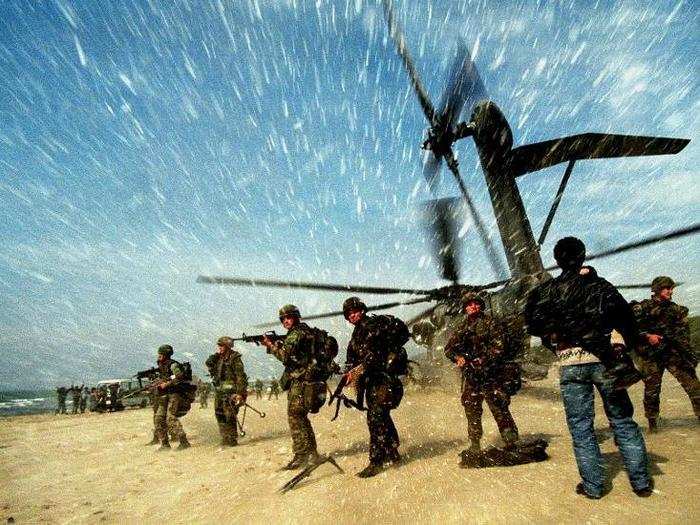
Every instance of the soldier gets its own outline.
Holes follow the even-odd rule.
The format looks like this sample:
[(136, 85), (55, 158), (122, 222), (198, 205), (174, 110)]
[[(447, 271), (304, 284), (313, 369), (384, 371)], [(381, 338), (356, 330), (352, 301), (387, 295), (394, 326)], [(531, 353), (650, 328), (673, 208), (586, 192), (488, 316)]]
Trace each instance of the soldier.
[(267, 336), (262, 341), (268, 352), (274, 355), (286, 368), (280, 381), (282, 389), (287, 391), (288, 404), (287, 409), (288, 419), (293, 445), (293, 459), (282, 469), (291, 470), (304, 467), (319, 460), (317, 445), (312, 425), (308, 417), (308, 413), (316, 413), (320, 407), (318, 400), (323, 404), (322, 395), (325, 396), (325, 383), (322, 383), (324, 390), (320, 392), (320, 385), (312, 381), (309, 375), (314, 363), (313, 346), (314, 342), (313, 329), (301, 321), (300, 311), (296, 306), (289, 304), (279, 309), (279, 320), (287, 331), (286, 339), (274, 341)]
[(407, 373), (407, 358), (403, 345), (411, 338), (408, 329), (400, 319), (388, 315), (368, 316), (366, 306), (358, 297), (351, 297), (343, 302), (343, 315), (354, 328), (347, 350), (345, 378), (348, 384), (354, 384), (358, 392), (358, 400), (361, 405), (366, 398), (367, 410), (367, 422), (370, 436), (369, 465), (356, 475), (363, 478), (371, 477), (381, 472), (387, 462), (396, 466), (402, 461), (398, 450), (400, 442), (398, 433), (391, 416), (391, 411), (399, 406), (403, 393), (403, 385), (398, 376)]
[(208, 404), (208, 399), (210, 392), (210, 387), (209, 383), (202, 382), (200, 385), (200, 408), (207, 408)]
[(71, 392), (72, 400), (72, 414), (77, 414), (79, 409), (80, 403), (81, 392), (82, 388), (72, 385), (69, 391)]
[(185, 380), (183, 367), (176, 361), (172, 359), (173, 349), (171, 345), (163, 345), (158, 348), (157, 366), (159, 370), (158, 375), (159, 381), (156, 386), (156, 406), (155, 423), (157, 436), (161, 444), (159, 450), (169, 450), (170, 446), (169, 434), (179, 436), (179, 450), (185, 449), (191, 446), (187, 439), (185, 432), (177, 416), (178, 410), (183, 402), (181, 389), (179, 387)]
[(87, 406), (88, 400), (90, 396), (90, 392), (87, 386), (83, 385), (80, 392), (80, 400), (79, 405), (80, 413), (85, 413)]
[(650, 431), (655, 432), (658, 426), (662, 377), (666, 369), (676, 378), (689, 396), (695, 416), (700, 420), (700, 383), (695, 371), (698, 361), (690, 345), (690, 333), (687, 316), (688, 309), (675, 303), (671, 300), (676, 283), (669, 276), (659, 276), (654, 279), (651, 286), (652, 296), (640, 302), (632, 301), (632, 305), (641, 333), (640, 343), (637, 349), (641, 369), (644, 374), (644, 408)]
[(536, 287), (529, 295), (525, 315), (530, 333), (542, 338), (543, 343), (555, 353), (560, 363), (560, 387), (575, 457), (582, 480), (576, 487), (576, 493), (591, 499), (603, 497), (605, 481), (604, 461), (594, 431), (594, 389), (598, 390), (633, 490), (640, 497), (649, 497), (653, 492), (653, 483), (648, 471), (648, 458), (642, 434), (633, 418), (633, 407), (627, 392), (619, 383), (620, 375), (610, 375), (602, 361), (611, 355), (611, 332), (613, 328), (621, 334), (627, 345), (634, 345), (639, 337), (632, 309), (612, 285), (598, 276), (591, 267), (582, 268), (585, 257), (585, 246), (578, 238), (566, 237), (556, 242), (553, 256), (562, 270), (561, 275)]
[(270, 385), (270, 390), (268, 398), (268, 400), (272, 400), (271, 399), (274, 394), (276, 400), (278, 399), (279, 391), (279, 383), (277, 379), (272, 377)]
[(518, 440), (518, 429), (509, 409), (510, 396), (506, 391), (503, 371), (506, 336), (501, 325), (493, 318), (484, 312), (485, 306), (483, 298), (478, 294), (469, 292), (464, 294), (462, 300), (465, 317), (460, 325), (453, 333), (444, 349), (445, 355), (461, 369), (462, 377), (462, 387), (461, 400), (467, 418), (470, 443), (467, 453), (474, 454), (481, 452), (480, 441), (483, 435), (482, 420), (483, 407), (481, 403), (485, 400), (496, 422), (506, 448), (513, 448)]
[(263, 386), (264, 386), (262, 381), (260, 379), (256, 379), (254, 383), (254, 390), (256, 395), (256, 399), (261, 399), (262, 397)]
[(218, 339), (216, 353), (212, 354), (206, 361), (206, 365), (213, 382), (215, 393), (215, 414), (221, 437), (221, 447), (227, 447), (236, 446), (238, 434), (237, 429), (237, 416), (239, 407), (243, 405), (246, 399), (248, 382), (241, 356), (237, 351), (233, 350), (233, 339), (224, 335)]
[(54, 414), (67, 414), (66, 405), (66, 400), (68, 391), (65, 387), (61, 386), (56, 388), (57, 400), (57, 407)]

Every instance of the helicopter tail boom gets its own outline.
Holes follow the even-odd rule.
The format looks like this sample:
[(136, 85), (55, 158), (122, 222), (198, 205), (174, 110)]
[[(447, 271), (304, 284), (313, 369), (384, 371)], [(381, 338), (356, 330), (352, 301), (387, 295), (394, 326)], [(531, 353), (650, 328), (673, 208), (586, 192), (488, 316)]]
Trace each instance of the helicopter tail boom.
[(514, 176), (519, 176), (553, 166), (563, 162), (587, 159), (597, 159), (623, 157), (675, 154), (683, 150), (690, 140), (686, 139), (624, 135), (593, 133), (585, 133), (522, 146), (515, 148), (511, 151), (511, 164)]

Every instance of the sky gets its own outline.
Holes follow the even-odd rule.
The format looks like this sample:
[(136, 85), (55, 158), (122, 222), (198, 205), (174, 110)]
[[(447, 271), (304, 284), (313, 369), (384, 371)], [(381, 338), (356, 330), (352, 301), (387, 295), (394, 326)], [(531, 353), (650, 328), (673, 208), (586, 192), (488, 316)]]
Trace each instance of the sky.
[[(372, 0), (136, 0), (108, 2), (56, 0), (33, 2), (6, 0), (0, 4), (0, 275), (0, 389), (64, 384), (127, 376), (152, 365), (158, 345), (172, 343), (178, 359), (191, 361), (197, 374), (219, 336), (255, 332), (254, 324), (275, 319), (278, 307), (292, 301), (308, 314), (338, 309), (347, 294), (207, 286), (195, 282), (199, 274), (426, 288), (442, 285), (420, 218), (421, 204), (431, 196), (422, 178), (420, 148), (427, 125), (386, 29), (379, 2)], [(679, 155), (578, 162), (542, 251), (545, 264), (551, 264), (552, 244), (563, 235), (577, 235), (593, 252), (692, 224), (700, 217), (699, 161), (698, 4), (688, 1), (533, 1), (403, 0), (394, 5), (419, 72), (433, 101), (439, 100), (459, 38), (471, 49), (489, 94), (510, 121), (516, 145), (589, 131), (690, 138), (691, 142)], [(597, 261), (598, 272), (614, 283), (646, 282), (665, 273), (684, 283), (676, 292), (677, 301), (700, 313), (700, 239), (696, 236)], [(518, 183), (536, 236), (539, 232), (566, 166), (561, 165), (522, 177)], [(455, 145), (463, 176), (495, 242), (500, 238), (472, 141)], [(480, 283), (495, 280), (467, 215), (461, 225), (463, 282)], [(279, 365), (254, 346), (240, 346), (250, 376), (268, 377), (281, 371)], [(317, 323), (346, 343), (351, 331), (342, 318)], [(439, 195), (457, 196), (455, 183), (443, 177)], [(364, 296), (368, 305), (391, 301), (401, 296)], [(404, 319), (420, 311), (420, 305), (391, 311)], [(641, 291), (625, 294), (631, 299), (647, 295)]]

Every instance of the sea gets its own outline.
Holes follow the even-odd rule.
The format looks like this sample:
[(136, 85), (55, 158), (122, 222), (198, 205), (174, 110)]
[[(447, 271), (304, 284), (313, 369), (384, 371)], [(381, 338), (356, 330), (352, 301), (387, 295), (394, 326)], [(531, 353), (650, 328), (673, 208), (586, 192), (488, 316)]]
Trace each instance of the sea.
[[(16, 391), (0, 391), (0, 417), (31, 414), (50, 413), (54, 412), (57, 406), (56, 390), (18, 390)], [(70, 394), (66, 401), (67, 412), (72, 412), (72, 402)]]

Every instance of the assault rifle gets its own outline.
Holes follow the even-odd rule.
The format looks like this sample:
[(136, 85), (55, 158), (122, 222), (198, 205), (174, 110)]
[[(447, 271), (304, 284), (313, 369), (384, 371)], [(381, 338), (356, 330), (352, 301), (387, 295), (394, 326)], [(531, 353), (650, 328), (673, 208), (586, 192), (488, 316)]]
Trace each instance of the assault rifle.
[(135, 377), (140, 380), (141, 379), (147, 378), (148, 379), (152, 379), (158, 374), (159, 370), (156, 366), (152, 368), (140, 371), (136, 373)]
[(287, 336), (285, 335), (279, 335), (274, 331), (268, 331), (263, 334), (255, 335), (247, 335), (243, 332), (242, 337), (238, 338), (234, 338), (233, 341), (242, 341), (248, 343), (253, 343), (259, 347), (262, 343), (263, 339), (266, 337), (274, 342), (279, 341), (284, 341)]
[(361, 377), (364, 368), (361, 364), (346, 373), (342, 375), (341, 379), (334, 392), (333, 391), (328, 402), (329, 407), (336, 401), (336, 406), (334, 415), (331, 421), (337, 419), (341, 407), (341, 403), (347, 408), (354, 408), (361, 411), (367, 410), (363, 407), (364, 387), (357, 383), (356, 387), (358, 391), (357, 400), (353, 400), (343, 393), (343, 390), (350, 384), (350, 375), (354, 373), (357, 376), (356, 381), (361, 381)]

